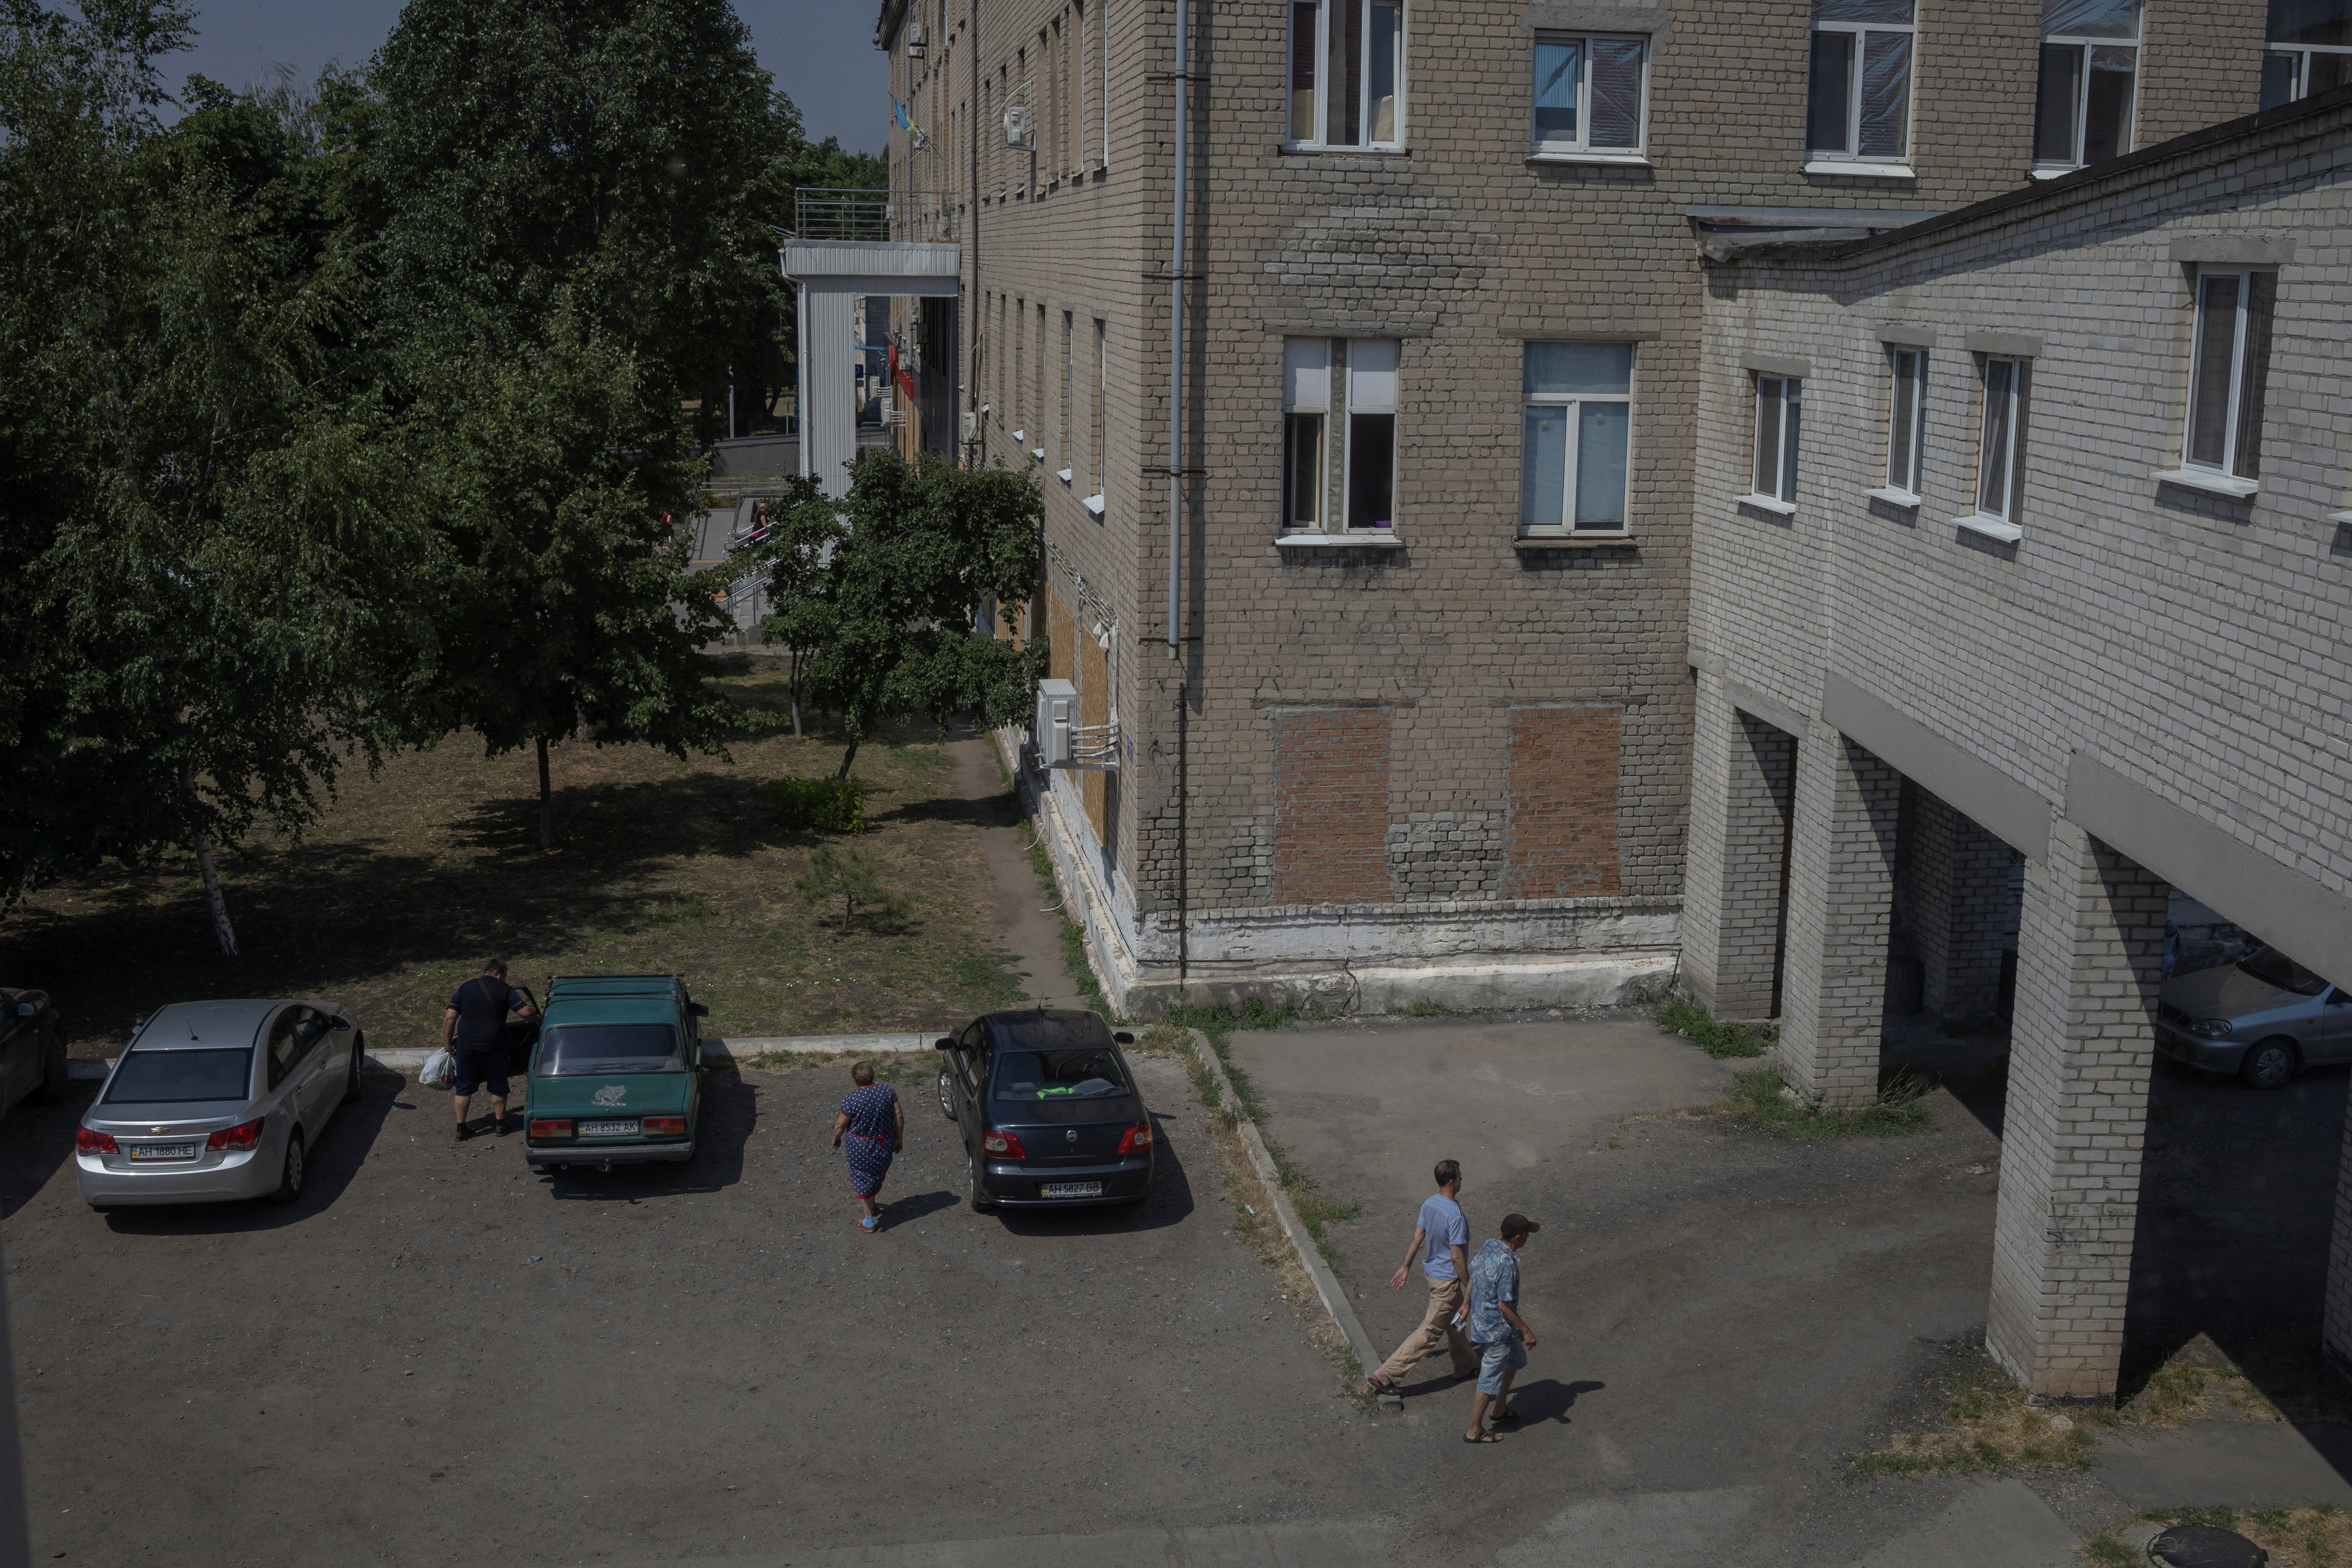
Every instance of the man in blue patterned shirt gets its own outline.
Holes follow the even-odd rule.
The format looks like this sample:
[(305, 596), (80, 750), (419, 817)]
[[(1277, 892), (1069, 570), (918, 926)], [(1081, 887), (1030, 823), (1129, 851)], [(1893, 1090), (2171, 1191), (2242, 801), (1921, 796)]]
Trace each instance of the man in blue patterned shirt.
[(1497, 1425), (1516, 1421), (1518, 1417), (1508, 1398), (1517, 1371), (1528, 1365), (1527, 1350), (1535, 1346), (1538, 1339), (1518, 1313), (1519, 1277), (1517, 1253), (1540, 1225), (1514, 1212), (1502, 1220), (1498, 1239), (1489, 1239), (1470, 1264), (1466, 1332), (1481, 1359), (1471, 1422), (1464, 1441), (1487, 1444), (1499, 1439), (1484, 1426), (1491, 1401)]

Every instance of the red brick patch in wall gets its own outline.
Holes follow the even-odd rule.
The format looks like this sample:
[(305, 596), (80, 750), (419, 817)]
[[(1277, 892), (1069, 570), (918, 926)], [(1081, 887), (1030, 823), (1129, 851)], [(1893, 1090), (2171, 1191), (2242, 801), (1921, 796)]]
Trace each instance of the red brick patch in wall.
[(1509, 820), (1504, 896), (1513, 900), (1616, 894), (1621, 889), (1617, 820), (1622, 707), (1612, 706), (1517, 708), (1510, 713), (1508, 767)]
[(1271, 716), (1274, 758), (1274, 866), (1271, 894), (1276, 904), (1386, 903), (1391, 900), (1387, 861), (1390, 714), (1381, 709), (1318, 709), (1273, 711)]

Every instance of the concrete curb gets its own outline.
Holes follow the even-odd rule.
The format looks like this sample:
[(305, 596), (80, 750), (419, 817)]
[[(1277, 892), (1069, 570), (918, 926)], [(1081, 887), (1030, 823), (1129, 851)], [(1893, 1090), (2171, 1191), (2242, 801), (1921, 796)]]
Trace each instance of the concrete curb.
[[(748, 1037), (728, 1039), (710, 1036), (702, 1041), (706, 1057), (728, 1060), (765, 1053), (802, 1053), (823, 1054), (929, 1052), (938, 1034), (926, 1032), (814, 1037)], [(412, 1074), (422, 1067), (433, 1048), (409, 1047), (367, 1052), (366, 1062), (385, 1069)], [(68, 1061), (69, 1081), (100, 1081), (107, 1076), (114, 1061), (78, 1058)]]
[[(1327, 1265), (1281, 1186), (1278, 1169), (1259, 1131), (1226, 1075), (1220, 1058), (1202, 1030), (1188, 1030), (1194, 1047), (1226, 1104), (1233, 1108), (1234, 1124), (1277, 1218), (1332, 1320), (1358, 1358), (1362, 1373), (1368, 1373), (1381, 1364), (1341, 1285)], [(1380, 1397), (1382, 1407), (1402, 1410), (1402, 1397), (1392, 1394)]]

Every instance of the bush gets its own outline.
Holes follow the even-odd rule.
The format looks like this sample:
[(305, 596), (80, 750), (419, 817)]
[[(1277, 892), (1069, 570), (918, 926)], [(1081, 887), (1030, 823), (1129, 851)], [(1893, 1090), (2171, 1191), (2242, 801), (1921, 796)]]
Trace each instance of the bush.
[(818, 779), (787, 778), (777, 781), (772, 787), (778, 824), (788, 828), (818, 830), (855, 835), (865, 831), (864, 785), (856, 776), (845, 779), (822, 778)]

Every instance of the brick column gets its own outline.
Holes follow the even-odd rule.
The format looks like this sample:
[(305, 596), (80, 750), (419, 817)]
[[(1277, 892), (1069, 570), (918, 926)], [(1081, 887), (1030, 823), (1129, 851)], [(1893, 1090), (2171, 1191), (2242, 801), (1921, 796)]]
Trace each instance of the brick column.
[(1927, 790), (1915, 788), (1916, 808), (1909, 847), (1912, 872), (1911, 928), (1923, 969), (1925, 1006), (1928, 1012), (1951, 1017), (1988, 1016), (1996, 1010), (2005, 939), (2017, 926), (2017, 895), (2011, 883), (2018, 852)]
[(2112, 1398), (2118, 1376), (2136, 1220), (2147, 1085), (2168, 886), (2062, 818), (2053, 822), (2047, 861), (2027, 863), (1988, 1330), (1988, 1350), (2036, 1395)]
[(1773, 1016), (1780, 951), (1783, 860), (1794, 763), (1794, 737), (1735, 708), (1723, 695), (1719, 679), (1702, 671), (1699, 679), (1692, 802), (1682, 922), (1682, 974), (1693, 994), (1717, 1017), (1759, 1019)]
[(1818, 726), (1797, 746), (1780, 1059), (1783, 1077), (1797, 1092), (1818, 1104), (1865, 1104), (1876, 1095), (1902, 775), (1857, 744), (1826, 726)]

